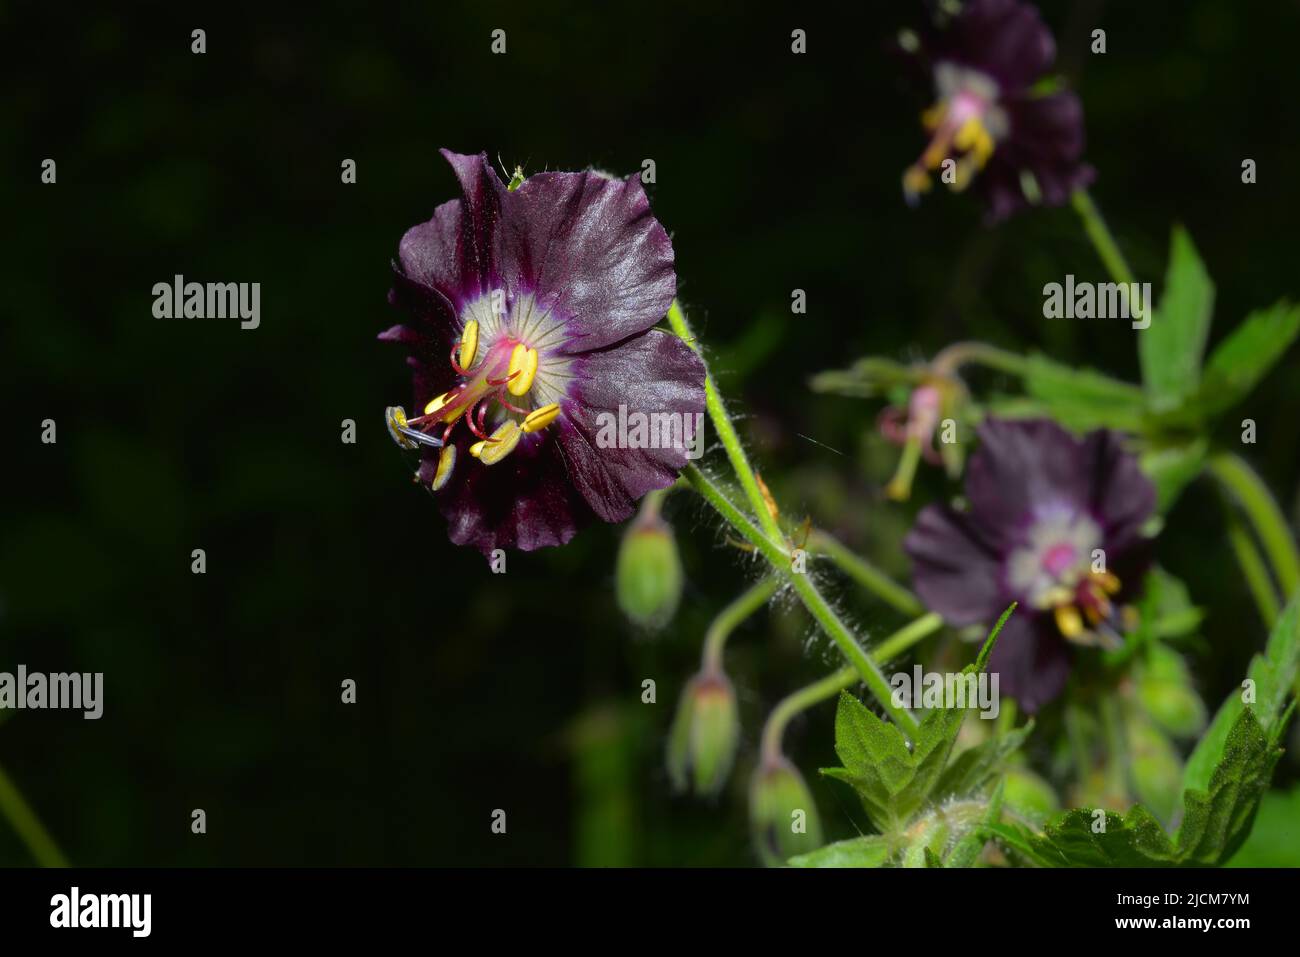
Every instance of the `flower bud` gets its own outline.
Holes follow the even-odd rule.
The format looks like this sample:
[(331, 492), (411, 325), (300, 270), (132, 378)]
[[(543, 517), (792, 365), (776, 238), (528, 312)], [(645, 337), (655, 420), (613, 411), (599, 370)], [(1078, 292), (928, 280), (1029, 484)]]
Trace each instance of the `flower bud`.
[(1020, 766), (1012, 766), (1006, 770), (1003, 801), (1004, 805), (1030, 821), (1037, 823), (1044, 821), (1059, 809), (1059, 802), (1056, 793), (1048, 783), (1032, 771)]
[(821, 847), (824, 842), (821, 824), (813, 798), (803, 778), (795, 766), (782, 756), (765, 759), (755, 771), (750, 785), (750, 814), (752, 839), (759, 854), (766, 866), (781, 866), (793, 856), (811, 852)]
[(616, 592), (619, 605), (630, 620), (646, 628), (658, 629), (667, 624), (675, 614), (682, 590), (682, 571), (671, 526), (656, 514), (646, 511), (635, 520), (624, 535), (619, 551), (616, 572)]
[(1155, 645), (1137, 681), (1137, 697), (1146, 713), (1164, 730), (1178, 737), (1191, 737), (1200, 732), (1206, 720), (1205, 706), (1192, 687), (1185, 663), (1177, 653)]
[(688, 683), (680, 700), (669, 738), (668, 769), (675, 788), (680, 792), (690, 788), (699, 796), (714, 795), (720, 791), (730, 771), (739, 737), (739, 722), (735, 694), (729, 679), (719, 671), (704, 671), (693, 677)]

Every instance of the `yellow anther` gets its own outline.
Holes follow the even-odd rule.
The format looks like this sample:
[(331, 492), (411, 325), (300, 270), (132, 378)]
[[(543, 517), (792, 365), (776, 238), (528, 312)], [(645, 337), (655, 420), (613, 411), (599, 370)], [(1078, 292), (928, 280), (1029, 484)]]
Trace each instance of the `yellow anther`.
[(1085, 630), (1082, 618), (1078, 609), (1073, 605), (1058, 605), (1053, 612), (1057, 626), (1063, 636), (1068, 639), (1075, 638), (1083, 634)]
[(512, 395), (523, 396), (531, 387), (538, 367), (538, 352), (520, 342), (513, 348), (507, 374), (514, 377), (508, 380), (507, 389)]
[(402, 448), (412, 449), (417, 446), (414, 441), (402, 434), (399, 430), (408, 427), (408, 421), (404, 410), (401, 406), (387, 407), (385, 415), (387, 427), (393, 440)]
[(928, 192), (932, 185), (930, 176), (925, 170), (917, 166), (911, 166), (905, 172), (903, 178), (903, 187), (907, 193), (913, 195)]
[(514, 420), (508, 420), (499, 426), (492, 434), (491, 441), (486, 442), (480, 451), (478, 457), (480, 461), (487, 465), (492, 465), (502, 460), (514, 450), (523, 434)]
[(1093, 572), (1091, 575), (1092, 578), (1106, 594), (1113, 595), (1119, 592), (1121, 588), (1121, 583), (1117, 576), (1110, 572)]
[(479, 458), (483, 450), (487, 444), (486, 440), (482, 440), (472, 444), (469, 449), (471, 456), (475, 458)]
[(446, 404), (448, 392), (444, 392), (427, 403), (424, 409), (424, 414), (429, 416), (441, 408)]
[(456, 458), (456, 445), (448, 444), (441, 449), (434, 477), (430, 484), (432, 490), (437, 491), (444, 487), (451, 477)]
[(965, 152), (971, 150), (975, 145), (982, 131), (982, 126), (977, 118), (971, 117), (964, 122), (954, 135), (953, 144), (959, 150)]
[(477, 321), (471, 320), (463, 327), (459, 355), (459, 365), (466, 370), (470, 369), (477, 355), (479, 334), (479, 326)]
[(1050, 587), (1043, 593), (1042, 599), (1045, 604), (1041, 607), (1047, 607), (1066, 604), (1067, 606), (1072, 599), (1074, 594), (1073, 590), (1062, 585), (1057, 584)]
[(947, 112), (947, 107), (942, 103), (937, 103), (921, 112), (921, 122), (924, 128), (928, 131), (933, 131), (937, 129), (942, 122)]
[(529, 413), (522, 422), (521, 428), (524, 433), (536, 432), (549, 426), (559, 415), (560, 409), (558, 403), (552, 403), (536, 409)]

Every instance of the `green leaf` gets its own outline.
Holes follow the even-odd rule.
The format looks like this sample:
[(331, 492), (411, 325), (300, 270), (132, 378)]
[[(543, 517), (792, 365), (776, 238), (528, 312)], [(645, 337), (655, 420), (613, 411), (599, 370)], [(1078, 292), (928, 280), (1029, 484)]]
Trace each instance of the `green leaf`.
[[(836, 752), (843, 764), (841, 769), (822, 769), (824, 775), (849, 783), (859, 793), (868, 814), (879, 830), (889, 833), (909, 819), (927, 802), (944, 772), (966, 713), (966, 708), (936, 708), (924, 714), (911, 749), (898, 727), (879, 718), (849, 693), (841, 691), (835, 720)], [(990, 633), (975, 663), (965, 667), (962, 677), (979, 673), (986, 665), (999, 632), (1016, 607), (1014, 602), (1003, 614)]]
[(1147, 412), (1143, 391), (1136, 386), (1110, 377), (1091, 369), (1077, 368), (1054, 361), (1039, 353), (1027, 356), (1024, 379), (1024, 388), (1028, 395), (1040, 401), (1049, 413), (1066, 427), (1079, 432), (1104, 427), (1137, 432), (1143, 430), (1146, 424)]
[(1099, 826), (1101, 812), (1075, 808), (1048, 824), (1040, 834), (1015, 825), (992, 825), (988, 829), (1011, 848), (1036, 863), (1051, 866), (1150, 867), (1222, 865), (1236, 850), (1248, 833), (1258, 802), (1266, 790), (1281, 751), (1248, 708), (1241, 712), (1230, 731), (1222, 762), (1214, 769), (1208, 790), (1189, 790), (1184, 796), (1183, 823), (1172, 840), (1156, 818), (1142, 805), (1136, 805), (1123, 817), (1111, 811), (1104, 812), (1104, 828)]
[(1300, 306), (1281, 301), (1266, 309), (1253, 312), (1216, 347), (1206, 364), (1196, 403), (1199, 410), (1207, 415), (1214, 415), (1224, 411), (1241, 401), (1273, 367), (1300, 333)]
[(995, 825), (988, 828), (1016, 852), (1036, 863), (1060, 866), (1202, 866), (1222, 864), (1234, 854), (1248, 835), (1260, 801), (1266, 792), (1281, 751), (1277, 744), (1295, 706), (1286, 704), (1300, 668), (1300, 594), (1289, 603), (1271, 633), (1263, 653), (1252, 660), (1248, 674), (1255, 698), (1249, 705), (1235, 692), (1225, 701), (1185, 766), (1182, 782), (1182, 822), (1173, 840), (1143, 805), (1134, 806), (1125, 817), (1106, 811), (1104, 830), (1094, 830), (1094, 812), (1078, 808), (1047, 824), (1041, 833), (1017, 825)]
[(1300, 858), (1300, 785), (1287, 792), (1272, 791), (1263, 796), (1251, 833), (1226, 866), (1232, 867), (1293, 867)]
[(890, 850), (885, 838), (878, 835), (870, 835), (833, 843), (809, 853), (792, 857), (787, 863), (793, 867), (816, 868), (876, 868), (884, 866), (890, 857)]
[(937, 798), (969, 795), (985, 787), (998, 773), (1007, 758), (1019, 749), (1033, 729), (1034, 725), (1032, 720), (1025, 725), (1000, 736), (992, 738), (962, 752), (945, 769), (933, 791)]
[(1273, 735), (1260, 724), (1251, 708), (1247, 707), (1236, 720), (1229, 732), (1222, 761), (1213, 770), (1208, 791), (1189, 789), (1184, 793), (1184, 817), (1177, 837), (1180, 863), (1215, 866), (1222, 864), (1235, 853), (1248, 834), (1261, 798), (1268, 788), (1276, 764), (1282, 753)]
[[(1254, 699), (1253, 710), (1265, 732), (1271, 735), (1278, 733), (1283, 708), (1300, 669), (1300, 596), (1296, 596), (1288, 605), (1274, 626), (1263, 654), (1253, 658), (1248, 670), (1248, 680), (1253, 683)], [(1206, 733), (1200, 740), (1186, 764), (1183, 779), (1184, 791), (1207, 788), (1216, 766), (1224, 759), (1230, 732), (1243, 712), (1249, 710), (1241, 692), (1233, 692), (1220, 708)]]
[(1172, 235), (1169, 261), (1161, 303), (1152, 316), (1149, 328), (1139, 330), (1139, 354), (1144, 386), (1151, 408), (1158, 412), (1177, 409), (1196, 392), (1200, 378), (1200, 370), (1212, 316), (1215, 290), (1212, 282), (1187, 232), (1181, 227), (1175, 227)]

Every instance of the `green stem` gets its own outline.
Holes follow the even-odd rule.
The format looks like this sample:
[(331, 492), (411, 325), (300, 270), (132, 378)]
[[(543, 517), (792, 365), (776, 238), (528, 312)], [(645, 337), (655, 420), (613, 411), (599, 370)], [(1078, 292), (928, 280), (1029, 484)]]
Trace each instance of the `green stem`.
[(1086, 232), (1112, 279), (1121, 285), (1125, 297), (1131, 283), (1135, 282), (1134, 276), (1099, 210), (1086, 190), (1076, 190), (1072, 196), (1072, 205), (1081, 218)]
[[(800, 713), (832, 697), (859, 681), (859, 674), (853, 666), (846, 666), (829, 675), (787, 696), (772, 710), (762, 733), (762, 754), (764, 761), (775, 761), (781, 756), (784, 731), (791, 719)], [(884, 665), (942, 627), (943, 621), (939, 615), (931, 613), (917, 619), (884, 640), (872, 650), (871, 656), (878, 665)]]
[(939, 630), (943, 625), (942, 616), (932, 612), (918, 618), (889, 636), (871, 650), (873, 659), (882, 665), (900, 656), (920, 641)]
[(1113, 801), (1122, 803), (1127, 800), (1127, 777), (1128, 757), (1123, 722), (1117, 702), (1113, 695), (1107, 694), (1100, 698), (1100, 710), (1107, 746), (1107, 777), (1108, 787)]
[(1091, 775), (1091, 759), (1082, 724), (1082, 719), (1077, 705), (1070, 703), (1065, 707), (1065, 724), (1079, 789), (1085, 788)]
[(897, 610), (907, 615), (919, 615), (924, 611), (924, 607), (915, 595), (855, 553), (829, 534), (821, 530), (814, 530), (809, 539), (809, 546), (812, 551), (822, 553), (858, 583)]
[(1257, 547), (1241, 520), (1230, 513), (1227, 519), (1228, 540), (1266, 626), (1271, 630), (1280, 612), (1279, 603), (1273, 583)]
[[(850, 631), (807, 575), (794, 571), (784, 536), (760, 486), (705, 363), (705, 392), (706, 408), (759, 524), (761, 532), (692, 464), (683, 470), (692, 484), (733, 526), (750, 540), (788, 581), (809, 612), (838, 646), (848, 661), (856, 667), (873, 696), (910, 739), (915, 739), (920, 727), (909, 711), (894, 706), (887, 682)], [(674, 300), (667, 314), (673, 330), (698, 354), (699, 348), (679, 303)]]
[(776, 568), (787, 568), (791, 562), (790, 556), (785, 547), (772, 541), (702, 472), (694, 464), (688, 464), (681, 473), (696, 491), (738, 532), (752, 544)]
[(1277, 577), (1284, 598), (1289, 600), (1300, 588), (1300, 552), (1286, 520), (1264, 482), (1243, 459), (1232, 453), (1223, 452), (1211, 456), (1207, 464), (1208, 470), (1241, 507), (1259, 539)]
[[(705, 386), (706, 408), (748, 501), (762, 528), (768, 537), (783, 542), (784, 537), (775, 518), (767, 508), (767, 500), (761, 489), (711, 374), (706, 365)], [(700, 349), (679, 302), (674, 299), (667, 315), (671, 329), (700, 355)]]
[(806, 574), (795, 572), (787, 551), (773, 542), (731, 503), (695, 465), (688, 465), (683, 471), (692, 485), (715, 510), (758, 549), (791, 586), (811, 615), (838, 646), (845, 657), (855, 668), (876, 700), (907, 735), (914, 739), (920, 727), (908, 711), (894, 705), (887, 681), (856, 639)]
[(1028, 368), (1028, 359), (1024, 356), (978, 341), (967, 341), (950, 344), (935, 355), (930, 364), (930, 368), (936, 373), (944, 375), (952, 375), (964, 364), (975, 363), (1016, 376), (1024, 376)]
[(68, 867), (68, 862), (35, 813), (4, 769), (0, 767), (0, 811), (9, 821), (38, 864), (44, 867)]
[(722, 670), (723, 653), (727, 639), (736, 628), (766, 604), (779, 587), (780, 581), (774, 577), (768, 577), (756, 583), (738, 597), (715, 618), (706, 633), (703, 652), (703, 668), (705, 672), (716, 672)]

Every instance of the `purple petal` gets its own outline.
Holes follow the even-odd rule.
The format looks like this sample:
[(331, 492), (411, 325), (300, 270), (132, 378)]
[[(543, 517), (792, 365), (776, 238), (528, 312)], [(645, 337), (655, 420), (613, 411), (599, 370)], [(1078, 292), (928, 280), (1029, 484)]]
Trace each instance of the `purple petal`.
[[(456, 440), (458, 458), (449, 485), (436, 494), (440, 511), (447, 520), (449, 537), (456, 545), (469, 545), (488, 555), (493, 549), (517, 548), (526, 551), (567, 543), (581, 526), (592, 520), (591, 512), (567, 480), (564, 464), (555, 441), (546, 441), (541, 434), (524, 435), (511, 455), (491, 466), (483, 465), (469, 456), (468, 447), (475, 438), (458, 429)], [(420, 479), (427, 484), (436, 466), (437, 452), (428, 452), (420, 468)]]
[(951, 624), (960, 627), (994, 620), (1007, 605), (1001, 582), (1001, 559), (966, 515), (942, 506), (932, 505), (924, 509), (904, 541), (904, 549), (912, 560), (914, 586), (924, 603)]
[(1072, 193), (1091, 184), (1095, 178), (1095, 171), (1082, 161), (1085, 144), (1082, 104), (1074, 93), (1063, 92), (1044, 97), (1014, 98), (1001, 102), (1009, 123), (1009, 134), (998, 146), (988, 166), (977, 178), (976, 183), (987, 204), (989, 222), (997, 222), (1030, 205), (1023, 190), (1022, 174), (1031, 173), (1040, 194), (1037, 203), (1044, 206), (1059, 206), (1068, 202)]
[(1088, 507), (1091, 485), (1091, 477), (1080, 441), (1051, 420), (1006, 420), (988, 419), (977, 429), (980, 445), (969, 463), (965, 485), (973, 517), (990, 541), (1004, 553), (1017, 541), (1028, 519), (1040, 507), (1067, 505), (1082, 511)]
[(502, 267), (507, 288), (535, 291), (540, 304), (568, 321), (570, 341), (561, 351), (574, 352), (603, 348), (649, 328), (664, 317), (675, 294), (674, 253), (667, 233), (652, 214), (639, 177), (615, 180), (594, 172), (542, 173), (528, 178), (515, 192), (507, 195), (507, 214), (502, 224)]
[(1025, 711), (1032, 714), (1057, 697), (1064, 688), (1070, 672), (1071, 654), (1069, 646), (1057, 631), (1050, 617), (1025, 612), (1023, 607), (1011, 615), (1000, 633), (990, 657), (987, 672), (999, 674), (999, 693), (1014, 697)]
[[(491, 167), (485, 154), (464, 155), (442, 150), (442, 154), (452, 166), (462, 188), (463, 198), (442, 204), (435, 210), (433, 218), (408, 230), (400, 242), (397, 266), (400, 275), (422, 291), (430, 302), (441, 302), (454, 316), (459, 314), (466, 303), (489, 293), (500, 285), (498, 226), (503, 215), (502, 206), (509, 194)], [(417, 294), (409, 290), (398, 289), (397, 296), (413, 297)]]
[(966, 0), (957, 16), (946, 25), (926, 32), (923, 41), (927, 56), (936, 61), (947, 60), (980, 70), (996, 79), (1004, 93), (1027, 88), (1048, 70), (1055, 58), (1055, 41), (1036, 8), (1019, 0)]
[(1156, 491), (1154, 485), (1141, 470), (1135, 456), (1123, 449), (1121, 436), (1113, 431), (1101, 430), (1089, 434), (1084, 440), (1085, 461), (1091, 475), (1090, 507), (1092, 513), (1102, 524), (1107, 551), (1122, 552), (1142, 540), (1140, 529), (1154, 512), (1156, 505)]
[(581, 492), (591, 509), (605, 521), (616, 522), (627, 518), (645, 492), (670, 485), (687, 461), (687, 448), (601, 448), (598, 439), (602, 427), (601, 412), (617, 418), (621, 404), (627, 413), (672, 413), (690, 419), (689, 428), (694, 428), (697, 414), (704, 413), (704, 364), (697, 354), (676, 336), (656, 329), (613, 348), (579, 355), (573, 361), (574, 378), (555, 426), (569, 471), (569, 479)]

